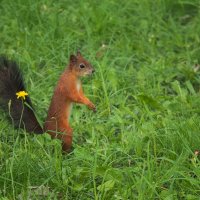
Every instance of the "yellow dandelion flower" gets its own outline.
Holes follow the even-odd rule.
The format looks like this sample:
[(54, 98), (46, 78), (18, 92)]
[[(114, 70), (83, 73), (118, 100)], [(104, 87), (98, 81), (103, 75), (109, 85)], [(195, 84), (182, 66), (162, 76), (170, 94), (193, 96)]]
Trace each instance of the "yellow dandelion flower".
[(24, 91), (20, 91), (16, 93), (17, 97), (17, 99), (21, 98), (21, 99), (25, 100), (25, 97), (28, 96), (28, 93)]

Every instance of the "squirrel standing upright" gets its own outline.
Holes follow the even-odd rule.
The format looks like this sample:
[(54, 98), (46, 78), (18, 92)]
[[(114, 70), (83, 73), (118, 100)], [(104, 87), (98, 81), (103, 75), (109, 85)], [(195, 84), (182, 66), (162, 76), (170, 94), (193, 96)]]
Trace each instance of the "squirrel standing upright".
[(90, 63), (82, 57), (81, 53), (77, 51), (77, 55), (71, 55), (68, 66), (60, 77), (60, 78), (56, 87), (51, 101), (46, 120), (44, 124), (44, 129), (40, 126), (32, 108), (32, 104), (29, 96), (23, 99), (17, 99), (16, 94), (20, 91), (26, 91), (25, 88), (24, 83), (21, 72), (16, 63), (7, 59), (6, 57), (0, 57), (0, 107), (4, 109), (9, 115), (16, 128), (25, 128), (26, 132), (31, 132), (39, 134), (46, 132), (51, 135), (52, 138), (59, 138), (62, 142), (62, 149), (67, 152), (71, 150), (73, 131), (69, 124), (69, 118), (73, 103), (79, 103), (84, 104), (94, 111), (96, 111), (95, 105), (84, 95), (80, 81), (80, 77), (93, 74), (94, 70)]

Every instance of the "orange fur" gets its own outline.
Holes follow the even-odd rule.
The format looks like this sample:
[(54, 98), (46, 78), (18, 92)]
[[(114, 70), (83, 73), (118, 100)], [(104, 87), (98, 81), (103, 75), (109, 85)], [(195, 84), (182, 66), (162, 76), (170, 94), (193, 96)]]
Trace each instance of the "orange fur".
[(80, 81), (79, 77), (92, 74), (94, 70), (88, 61), (86, 61), (81, 55), (79, 51), (76, 56), (71, 54), (70, 58), (70, 62), (66, 70), (62, 74), (54, 91), (54, 94), (52, 98), (48, 113), (47, 118), (45, 122), (44, 129), (47, 133), (51, 135), (52, 138), (57, 138), (61, 139), (63, 144), (62, 147), (64, 151), (70, 151), (72, 144), (73, 131), (69, 124), (69, 120), (71, 109), (73, 103), (79, 103), (84, 104), (94, 111), (96, 111), (95, 105), (84, 95)]

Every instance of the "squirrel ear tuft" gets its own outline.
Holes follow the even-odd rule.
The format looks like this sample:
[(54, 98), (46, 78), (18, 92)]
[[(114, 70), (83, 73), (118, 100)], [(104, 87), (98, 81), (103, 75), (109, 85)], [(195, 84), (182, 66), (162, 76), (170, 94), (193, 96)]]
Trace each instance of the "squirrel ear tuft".
[(81, 56), (80, 50), (77, 51), (77, 56)]
[(70, 55), (70, 62), (75, 63), (77, 62), (77, 57), (74, 55)]

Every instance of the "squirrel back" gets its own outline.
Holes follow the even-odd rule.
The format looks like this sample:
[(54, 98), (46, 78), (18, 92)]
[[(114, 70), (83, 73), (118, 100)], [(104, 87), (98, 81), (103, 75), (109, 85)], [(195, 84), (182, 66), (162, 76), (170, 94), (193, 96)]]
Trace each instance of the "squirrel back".
[(34, 113), (32, 104), (30, 99), (28, 95), (24, 100), (20, 99), (17, 99), (16, 93), (20, 91), (26, 91), (23, 80), (22, 75), (18, 66), (15, 62), (10, 60), (6, 57), (1, 55), (0, 60), (0, 108), (5, 112), (12, 122), (15, 128), (24, 128), (27, 132), (31, 132), (39, 134), (43, 134), (43, 130), (40, 125)]

